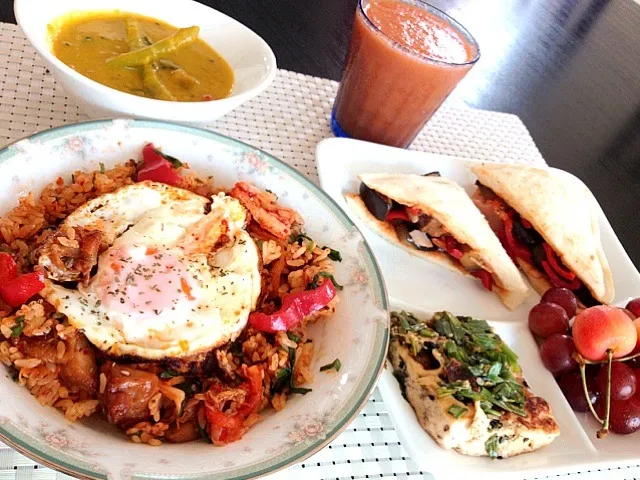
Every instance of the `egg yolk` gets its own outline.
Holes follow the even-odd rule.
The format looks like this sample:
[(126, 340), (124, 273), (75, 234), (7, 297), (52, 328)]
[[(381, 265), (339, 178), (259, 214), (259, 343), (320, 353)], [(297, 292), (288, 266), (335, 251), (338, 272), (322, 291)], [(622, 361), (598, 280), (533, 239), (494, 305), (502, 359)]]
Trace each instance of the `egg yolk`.
[(186, 267), (181, 261), (179, 256), (169, 250), (159, 250), (154, 247), (126, 245), (110, 249), (102, 261), (95, 279), (95, 290), (98, 297), (107, 309), (143, 317), (158, 315), (163, 311), (169, 309), (175, 310), (176, 305), (194, 301), (194, 280)]

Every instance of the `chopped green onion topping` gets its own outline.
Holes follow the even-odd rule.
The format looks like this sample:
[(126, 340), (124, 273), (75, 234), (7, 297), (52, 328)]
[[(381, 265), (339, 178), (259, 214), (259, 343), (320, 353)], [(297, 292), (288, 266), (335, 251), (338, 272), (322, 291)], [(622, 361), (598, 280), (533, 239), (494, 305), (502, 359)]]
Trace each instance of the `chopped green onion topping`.
[(452, 404), (448, 410), (448, 413), (457, 419), (464, 415), (468, 412), (468, 408), (455, 404)]
[(20, 336), (24, 329), (25, 316), (19, 316), (15, 318), (16, 325), (10, 329), (12, 330), (11, 336), (12, 338), (16, 338)]
[(169, 379), (180, 375), (180, 373), (174, 370), (169, 369), (165, 369), (167, 370), (164, 370), (159, 374), (160, 378), (165, 379)]
[(312, 280), (308, 285), (307, 290), (311, 290), (319, 287), (318, 282), (321, 278), (325, 278), (330, 279), (335, 287), (339, 290), (343, 290), (343, 286), (337, 283), (333, 275), (327, 272), (320, 272), (314, 276)]
[(272, 191), (270, 189), (266, 189), (266, 193), (267, 192), (271, 194), (276, 197), (276, 201), (278, 199), (278, 195), (277, 195)]
[(293, 348), (289, 348), (289, 354), (290, 368), (291, 374), (289, 377), (290, 380), (289, 385), (289, 389), (290, 393), (294, 393), (304, 395), (312, 391), (313, 390), (309, 388), (297, 387), (295, 386), (294, 375), (294, 370), (296, 358), (295, 349)]
[(159, 155), (170, 162), (175, 169), (179, 168), (183, 166), (183, 164), (181, 161), (174, 157), (166, 154), (157, 149), (154, 148), (154, 151)]
[(485, 443), (485, 450), (487, 454), (488, 454), (490, 458), (498, 458), (498, 452), (499, 440), (498, 435), (493, 434)]
[(339, 371), (341, 367), (341, 363), (339, 359), (337, 358), (331, 363), (320, 367), (321, 372), (333, 369), (337, 372)]
[(297, 343), (300, 339), (300, 336), (292, 332), (287, 332), (287, 335), (289, 339)]
[(328, 256), (331, 260), (339, 262), (343, 262), (342, 261), (341, 253), (340, 252), (329, 247), (326, 246), (322, 248), (329, 248), (330, 252)]
[(212, 443), (212, 441), (208, 434), (207, 435), (206, 429), (199, 425), (199, 422), (198, 424), (198, 430), (201, 437), (204, 440), (208, 443)]

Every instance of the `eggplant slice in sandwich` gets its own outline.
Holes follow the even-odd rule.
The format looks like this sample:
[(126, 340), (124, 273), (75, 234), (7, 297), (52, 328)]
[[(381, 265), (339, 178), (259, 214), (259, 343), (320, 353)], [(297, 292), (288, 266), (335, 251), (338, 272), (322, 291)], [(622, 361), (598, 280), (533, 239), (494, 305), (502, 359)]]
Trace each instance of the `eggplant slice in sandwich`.
[(570, 176), (544, 169), (519, 165), (488, 163), (471, 166), (478, 179), (478, 188), (472, 199), (485, 216), (512, 258), (526, 274), (534, 288), (541, 294), (551, 287), (563, 287), (573, 291), (581, 302), (586, 306), (613, 301), (615, 293), (611, 271), (601, 244), (598, 218), (595, 200), (584, 184)]
[(386, 239), (398, 244), (408, 252), (463, 274), (473, 276), (480, 280), (486, 289), (495, 292), (509, 309), (515, 308), (523, 302), (529, 290), (527, 284), (493, 232), (486, 220), (463, 189), (455, 183), (435, 174), (425, 175), (369, 173), (359, 176), (361, 183), (359, 195), (346, 195), (347, 204), (374, 232)]

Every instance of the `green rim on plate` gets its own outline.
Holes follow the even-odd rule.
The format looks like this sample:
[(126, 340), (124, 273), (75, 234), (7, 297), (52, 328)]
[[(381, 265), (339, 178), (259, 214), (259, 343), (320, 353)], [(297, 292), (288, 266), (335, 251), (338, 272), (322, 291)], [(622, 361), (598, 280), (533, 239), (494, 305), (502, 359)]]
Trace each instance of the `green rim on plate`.
[[(335, 415), (340, 420), (328, 431), (324, 439), (319, 439), (297, 451), (293, 449), (283, 454), (278, 455), (278, 459), (264, 461), (257, 465), (240, 468), (231, 473), (216, 473), (196, 475), (154, 474), (133, 474), (131, 478), (142, 479), (160, 479), (169, 478), (178, 480), (223, 478), (228, 479), (243, 479), (259, 477), (271, 473), (300, 462), (330, 443), (357, 415), (365, 405), (383, 368), (389, 339), (389, 324), (385, 326), (377, 326), (373, 351), (377, 356), (367, 367), (367, 374), (355, 388), (350, 398)], [(141, 128), (174, 131), (205, 138), (239, 149), (258, 153), (273, 167), (287, 174), (304, 187), (318, 200), (333, 213), (335, 218), (348, 230), (358, 232), (364, 246), (363, 255), (376, 300), (380, 303), (380, 308), (388, 314), (388, 306), (386, 290), (379, 267), (369, 246), (354, 224), (333, 199), (296, 169), (271, 155), (261, 150), (242, 142), (205, 129), (162, 121), (124, 119), (129, 128)], [(39, 445), (29, 442), (8, 430), (5, 425), (0, 425), (0, 438), (27, 456), (46, 465), (86, 478), (95, 478), (106, 479), (106, 475), (51, 455), (42, 450)], [(16, 148), (16, 144), (24, 140), (36, 140), (42, 142), (80, 133), (108, 127), (114, 120), (96, 120), (60, 126), (25, 137), (10, 144), (0, 150), (0, 165), (21, 152)]]

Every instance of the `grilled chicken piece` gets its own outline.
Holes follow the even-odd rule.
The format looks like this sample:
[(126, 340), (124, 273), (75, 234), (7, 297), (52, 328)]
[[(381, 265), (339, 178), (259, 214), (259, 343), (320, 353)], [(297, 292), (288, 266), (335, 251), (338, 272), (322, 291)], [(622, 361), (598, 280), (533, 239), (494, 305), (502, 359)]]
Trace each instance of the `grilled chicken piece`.
[(166, 432), (163, 437), (166, 441), (174, 443), (183, 443), (195, 440), (201, 437), (197, 416), (199, 411), (202, 406), (202, 402), (194, 398), (191, 398), (185, 402), (182, 414), (175, 424), (174, 422)]
[(263, 192), (251, 184), (244, 182), (237, 182), (229, 193), (229, 195), (237, 199), (249, 212), (253, 220), (264, 230), (278, 239), (288, 239), (294, 229), (303, 225), (303, 220), (295, 210), (282, 206), (277, 203), (277, 197), (269, 192)]
[(150, 400), (160, 389), (158, 376), (154, 374), (119, 365), (113, 362), (106, 362), (102, 368), (102, 372), (106, 377), (106, 387), (101, 397), (109, 422), (123, 428), (129, 427), (139, 422), (147, 420), (150, 416), (150, 411), (148, 405)]
[[(17, 339), (15, 345), (22, 354), (29, 358), (37, 358), (49, 363), (58, 364), (59, 368), (59, 378), (72, 395), (77, 395), (79, 400), (95, 398), (98, 388), (98, 370), (94, 351), (85, 336), (79, 332), (63, 340), (53, 334), (30, 337), (22, 335)], [(59, 350), (58, 343), (64, 343), (64, 350)]]
[(73, 227), (61, 226), (56, 232), (47, 239), (40, 252), (39, 263), (45, 270), (49, 279), (60, 281), (71, 281), (88, 280), (92, 269), (97, 263), (103, 237), (103, 233), (98, 230), (86, 229), (82, 227)]
[[(420, 334), (394, 324), (392, 313), (392, 339), (389, 349), (389, 356), (396, 374), (402, 381), (406, 397), (415, 411), (420, 424), (440, 446), (468, 455), (504, 458), (536, 450), (550, 443), (561, 433), (548, 404), (544, 399), (534, 395), (524, 381), (519, 371), (512, 371), (513, 380), (519, 384), (522, 390), (522, 415), (493, 406), (497, 413), (487, 414), (479, 401), (461, 401), (453, 395), (444, 394), (441, 389), (447, 385), (468, 385), (469, 391), (480, 393), (479, 382), (486, 386), (485, 379), (479, 381), (468, 366), (447, 355), (447, 343), (453, 349), (451, 343), (456, 342), (454, 333), (448, 336), (439, 335), (428, 321), (414, 328), (428, 329), (426, 338), (420, 339)], [(502, 369), (510, 367), (502, 363)]]
[(65, 361), (60, 367), (60, 377), (70, 392), (79, 395), (81, 400), (95, 398), (98, 392), (98, 369), (94, 351), (84, 334), (78, 333), (66, 341), (66, 346)]

